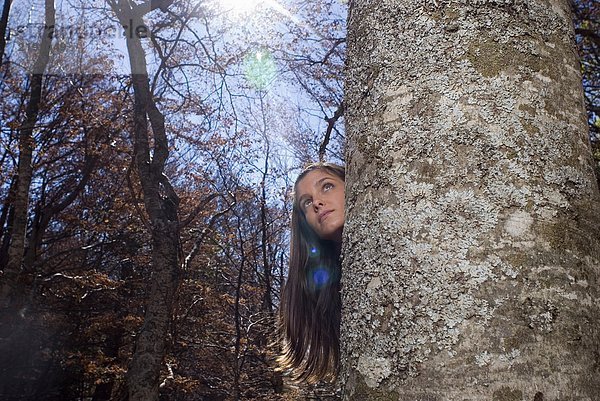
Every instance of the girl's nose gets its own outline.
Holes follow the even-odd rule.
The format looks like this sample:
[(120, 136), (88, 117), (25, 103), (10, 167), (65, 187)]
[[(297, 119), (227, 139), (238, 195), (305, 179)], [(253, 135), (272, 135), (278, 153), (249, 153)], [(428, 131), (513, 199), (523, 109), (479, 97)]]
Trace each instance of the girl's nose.
[(324, 206), (323, 201), (319, 199), (314, 199), (313, 201), (313, 205), (315, 209), (315, 211), (318, 211), (318, 209)]

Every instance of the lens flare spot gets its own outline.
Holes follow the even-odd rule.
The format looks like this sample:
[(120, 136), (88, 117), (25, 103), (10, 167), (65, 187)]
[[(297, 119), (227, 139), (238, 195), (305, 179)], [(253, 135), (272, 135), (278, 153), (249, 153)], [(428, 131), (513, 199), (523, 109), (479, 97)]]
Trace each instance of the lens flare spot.
[(329, 283), (330, 278), (330, 274), (328, 270), (324, 268), (318, 268), (314, 270), (312, 275), (313, 281), (316, 287), (319, 288)]
[(269, 52), (265, 50), (258, 50), (248, 55), (244, 64), (244, 71), (246, 79), (252, 87), (258, 90), (264, 90), (274, 81), (277, 74), (277, 69), (273, 58)]

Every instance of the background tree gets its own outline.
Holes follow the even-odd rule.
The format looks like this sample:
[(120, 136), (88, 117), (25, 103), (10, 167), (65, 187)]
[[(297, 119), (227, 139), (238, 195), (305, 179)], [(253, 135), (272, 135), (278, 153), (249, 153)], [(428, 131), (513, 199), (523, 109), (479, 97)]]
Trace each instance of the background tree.
[(157, 106), (150, 84), (145, 52), (141, 40), (149, 35), (144, 19), (146, 14), (158, 8), (166, 12), (173, 0), (136, 4), (123, 1), (107, 1), (125, 30), (129, 28), (126, 39), (133, 92), (133, 106), (131, 139), (136, 171), (141, 184), (143, 200), (148, 219), (147, 227), (150, 231), (152, 239), (152, 272), (150, 278), (150, 284), (143, 324), (136, 338), (135, 348), (128, 374), (128, 394), (131, 401), (145, 401), (158, 400), (158, 391), (160, 371), (164, 360), (168, 329), (170, 324), (175, 290), (179, 284), (180, 244), (179, 197), (165, 173), (165, 168), (169, 155), (169, 144), (164, 115)]
[(25, 250), (25, 242), (29, 201), (29, 194), (32, 176), (32, 160), (34, 147), (33, 134), (38, 118), (42, 94), (43, 81), (50, 56), (50, 52), (53, 35), (53, 28), (55, 24), (55, 12), (54, 3), (49, 0), (44, 3), (44, 29), (40, 37), (35, 61), (30, 69), (28, 98), (24, 121), (18, 131), (19, 153), (19, 160), (13, 188), (13, 210), (11, 218), (11, 233), (8, 241), (6, 266), (3, 270), (2, 283), (0, 295), (4, 302), (10, 302), (17, 285), (17, 281), (22, 269), (23, 257)]
[(595, 210), (600, 199), (594, 174), (569, 2), (515, 1), (511, 2), (452, 2), (386, 1), (374, 6), (365, 2), (351, 2), (349, 15), (346, 111), (348, 143), (347, 204), (344, 251), (342, 357), (345, 399), (534, 399), (539, 400), (594, 399), (599, 385), (596, 353), (598, 342), (598, 265), (600, 221)]

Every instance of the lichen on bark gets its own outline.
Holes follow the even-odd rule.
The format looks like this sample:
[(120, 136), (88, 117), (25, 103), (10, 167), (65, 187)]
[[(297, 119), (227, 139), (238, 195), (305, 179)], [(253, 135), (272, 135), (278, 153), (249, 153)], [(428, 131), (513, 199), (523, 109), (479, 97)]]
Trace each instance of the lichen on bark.
[(599, 318), (598, 268), (600, 264), (599, 219), (591, 209), (600, 199), (593, 171), (568, 1), (517, 0), (389, 1), (380, 2), (356, 1), (350, 3), (346, 92), (347, 154), (347, 213), (344, 248), (342, 345), (342, 380), (346, 382), (345, 399), (377, 399), (385, 394), (398, 394), (389, 399), (424, 399), (457, 400), (536, 398), (542, 393), (545, 400), (592, 400), (600, 384), (597, 353)]

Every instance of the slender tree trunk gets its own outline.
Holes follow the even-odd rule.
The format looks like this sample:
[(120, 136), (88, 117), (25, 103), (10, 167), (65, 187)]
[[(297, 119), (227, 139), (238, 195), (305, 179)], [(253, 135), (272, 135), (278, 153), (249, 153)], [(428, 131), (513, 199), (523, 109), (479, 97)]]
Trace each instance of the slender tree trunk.
[(67, 193), (59, 200), (54, 203), (49, 204), (45, 204), (44, 197), (40, 200), (40, 204), (36, 209), (32, 227), (27, 248), (23, 258), (23, 266), (24, 270), (30, 270), (34, 269), (34, 263), (37, 261), (44, 237), (47, 229), (52, 219), (73, 203), (81, 193), (87, 184), (95, 168), (97, 161), (97, 157), (89, 154), (87, 154), (81, 170), (82, 176), (80, 180), (72, 185), (71, 191)]
[[(145, 208), (149, 218), (152, 238), (152, 263), (149, 290), (143, 327), (137, 337), (133, 358), (128, 371), (127, 382), (130, 401), (157, 401), (159, 397), (159, 376), (166, 352), (168, 329), (171, 321), (174, 293), (178, 283), (179, 259), (179, 230), (178, 211), (179, 199), (164, 173), (165, 164), (169, 154), (164, 118), (154, 101), (150, 89), (144, 50), (142, 46), (138, 29), (145, 27), (143, 20), (144, 10), (133, 3), (122, 0), (116, 5), (111, 4), (122, 25), (128, 28), (127, 45), (132, 74), (132, 80), (134, 95), (134, 126), (133, 137), (135, 161), (143, 192)], [(150, 146), (148, 120), (151, 124), (153, 139), (153, 148), (151, 153)]]
[(462, 1), (385, 0), (377, 3), (357, 0), (350, 3), (346, 92), (347, 150), (347, 222), (345, 226), (342, 341), (342, 375), (345, 400), (596, 400), (600, 386), (599, 195), (593, 171), (569, 4), (568, 0)]
[(270, 146), (270, 142), (266, 132), (267, 128), (266, 112), (264, 106), (264, 99), (262, 93), (260, 95), (260, 101), (262, 121), (261, 129), (265, 143), (265, 152), (261, 183), (260, 213), (261, 223), (261, 248), (263, 267), (265, 287), (263, 306), (271, 318), (273, 314), (272, 285), (272, 270), (269, 258), (270, 253), (269, 248), (268, 215), (267, 204), (266, 181), (268, 177), (269, 168)]
[(3, 4), (2, 11), (0, 18), (0, 65), (2, 64), (3, 60), (4, 53), (6, 45), (6, 35), (10, 10), (11, 6), (12, 0), (4, 0)]
[(41, 37), (37, 56), (30, 75), (30, 83), (25, 119), (18, 132), (19, 138), (19, 155), (16, 180), (14, 190), (11, 194), (11, 211), (9, 227), (7, 234), (8, 245), (6, 251), (6, 264), (0, 277), (0, 399), (34, 398), (33, 389), (37, 383), (31, 379), (25, 381), (20, 373), (26, 370), (35, 378), (40, 374), (40, 365), (35, 357), (40, 347), (39, 338), (31, 334), (33, 325), (28, 316), (23, 315), (26, 309), (22, 307), (26, 299), (20, 279), (23, 268), (23, 258), (25, 250), (29, 205), (29, 194), (32, 177), (32, 157), (34, 146), (33, 136), (42, 99), (43, 79), (49, 60), (55, 20), (54, 0), (45, 0), (45, 27)]
[(0, 215), (0, 270), (4, 271), (8, 262), (8, 250), (10, 242), (10, 234), (12, 230), (12, 224), (14, 212), (13, 204), (12, 200), (16, 191), (17, 177), (15, 174), (11, 180), (7, 193), (8, 194), (3, 205)]
[(48, 63), (55, 22), (54, 0), (45, 0), (45, 28), (41, 38), (38, 53), (31, 76), (29, 100), (26, 111), (25, 120), (19, 131), (19, 157), (17, 169), (17, 181), (13, 201), (14, 212), (12, 222), (12, 229), (10, 233), (10, 241), (7, 252), (8, 256), (7, 264), (2, 276), (2, 284), (0, 298), (4, 302), (8, 300), (21, 271), (25, 246), (29, 200), (29, 193), (32, 176), (32, 154), (34, 146), (33, 133), (38, 116), (39, 108), (42, 98), (43, 77)]
[(237, 224), (236, 230), (238, 235), (240, 250), (240, 260), (238, 274), (236, 282), (234, 307), (235, 329), (234, 361), (234, 372), (232, 394), (231, 400), (238, 401), (240, 398), (240, 379), (243, 365), (245, 358), (245, 352), (242, 348), (243, 335), (242, 328), (242, 314), (240, 310), (242, 295), (241, 293), (244, 282), (244, 269), (247, 259), (244, 247), (245, 243), (242, 231), (242, 224), (241, 217), (236, 213), (235, 213)]

